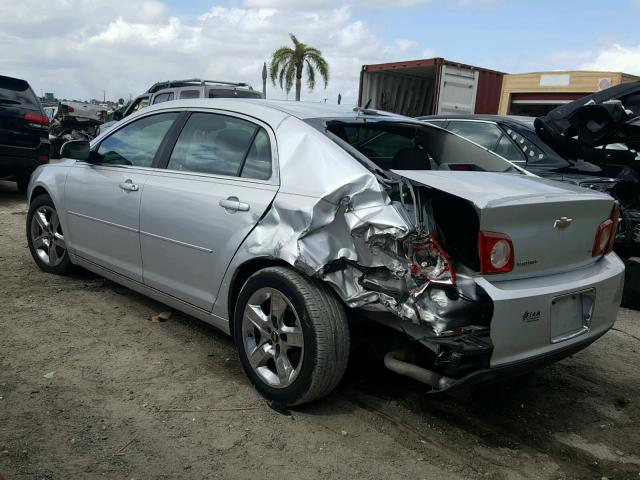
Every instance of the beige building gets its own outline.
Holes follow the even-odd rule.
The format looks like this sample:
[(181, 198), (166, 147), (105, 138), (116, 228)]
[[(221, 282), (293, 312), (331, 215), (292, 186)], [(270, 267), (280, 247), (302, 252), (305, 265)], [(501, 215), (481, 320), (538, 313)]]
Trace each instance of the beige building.
[(567, 103), (600, 90), (623, 83), (640, 81), (640, 77), (619, 72), (583, 71), (554, 71), (552, 72), (540, 72), (504, 75), (503, 80), (498, 114), (503, 114), (538, 116), (546, 114), (550, 110), (563, 103)]

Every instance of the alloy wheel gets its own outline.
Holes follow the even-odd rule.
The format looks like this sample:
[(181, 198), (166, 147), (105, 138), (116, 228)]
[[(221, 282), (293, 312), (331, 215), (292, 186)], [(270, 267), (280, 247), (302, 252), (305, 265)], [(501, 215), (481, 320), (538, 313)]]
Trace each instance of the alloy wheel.
[(50, 206), (44, 205), (39, 207), (33, 215), (30, 228), (32, 244), (34, 250), (41, 261), (48, 266), (54, 267), (60, 264), (63, 260), (66, 254), (66, 248), (64, 236), (62, 231), (57, 212)]
[(252, 294), (244, 309), (242, 321), (242, 333), (243, 345), (250, 364), (255, 373), (269, 386), (275, 388), (285, 388), (293, 383), (300, 371), (302, 365), (304, 349), (304, 342), (302, 326), (299, 316), (289, 299), (279, 290), (272, 288), (261, 288)]

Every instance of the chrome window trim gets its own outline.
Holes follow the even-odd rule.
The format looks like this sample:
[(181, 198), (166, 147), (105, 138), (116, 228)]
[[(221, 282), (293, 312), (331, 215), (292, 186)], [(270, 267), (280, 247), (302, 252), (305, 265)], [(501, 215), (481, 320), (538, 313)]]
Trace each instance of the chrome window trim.
[(278, 147), (277, 149), (277, 139), (274, 129), (268, 124), (262, 120), (252, 116), (238, 112), (218, 108), (196, 107), (183, 108), (167, 106), (167, 108), (156, 110), (135, 116), (134, 118), (125, 117), (128, 121), (114, 129), (104, 133), (104, 137), (101, 135), (92, 140), (90, 144), (92, 152), (96, 148), (106, 139), (134, 121), (153, 115), (174, 112), (178, 113), (193, 112), (219, 114), (239, 118), (261, 126), (268, 134), (271, 147), (272, 167), (271, 179), (265, 180), (254, 179), (238, 176), (232, 176), (175, 170), (166, 168), (150, 167), (142, 167), (122, 165), (94, 164), (88, 162), (80, 161), (80, 163), (96, 167), (140, 168), (154, 173), (163, 172), (201, 176), (216, 179), (228, 179), (239, 180), (243, 182), (280, 186)]
[(499, 126), (497, 122), (496, 121), (475, 119), (467, 119), (451, 118), (446, 121), (449, 123), (458, 121), (463, 122), (484, 123)]
[(279, 166), (279, 161), (276, 136), (271, 126), (260, 119), (238, 112), (216, 108), (192, 107), (179, 111), (215, 114), (229, 116), (250, 122), (264, 128), (269, 138), (271, 149), (271, 158), (272, 170), (271, 177), (267, 180), (262, 180), (232, 175), (210, 174), (199, 172), (192, 172), (169, 169), (157, 169), (180, 174), (192, 174), (214, 178), (240, 180), (246, 182), (276, 185), (280, 185)]

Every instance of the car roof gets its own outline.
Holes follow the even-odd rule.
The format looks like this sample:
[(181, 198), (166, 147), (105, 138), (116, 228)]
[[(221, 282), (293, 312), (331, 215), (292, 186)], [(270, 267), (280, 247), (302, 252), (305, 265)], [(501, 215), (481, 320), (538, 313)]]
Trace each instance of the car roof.
[(258, 118), (277, 125), (287, 116), (292, 116), (302, 120), (322, 118), (338, 118), (342, 119), (377, 118), (399, 119), (414, 123), (420, 120), (404, 117), (386, 112), (359, 109), (352, 106), (334, 105), (323, 103), (287, 101), (279, 101), (260, 99), (243, 98), (239, 99), (233, 98), (199, 98), (195, 99), (176, 100), (169, 102), (163, 102), (142, 109), (138, 112), (148, 112), (158, 110), (190, 108), (206, 108), (226, 110), (241, 113)]

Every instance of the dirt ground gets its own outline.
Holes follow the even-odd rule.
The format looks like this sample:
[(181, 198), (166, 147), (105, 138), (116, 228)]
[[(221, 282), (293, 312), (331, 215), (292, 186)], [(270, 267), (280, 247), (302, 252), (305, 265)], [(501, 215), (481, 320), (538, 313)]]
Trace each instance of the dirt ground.
[(272, 410), (251, 386), (242, 371), (231, 340), (206, 324), (176, 312), (167, 322), (155, 323), (148, 318), (168, 308), (85, 271), (66, 278), (40, 273), (30, 258), (25, 239), (26, 202), (11, 183), (0, 181), (0, 470), (7, 480), (80, 479), (343, 479), (524, 479), (640, 479), (640, 312), (621, 308), (615, 328), (587, 350), (536, 373), (528, 383), (488, 388), (464, 400), (426, 394), (426, 387), (387, 372), (374, 358), (354, 358), (342, 383), (330, 397), (286, 414)]

